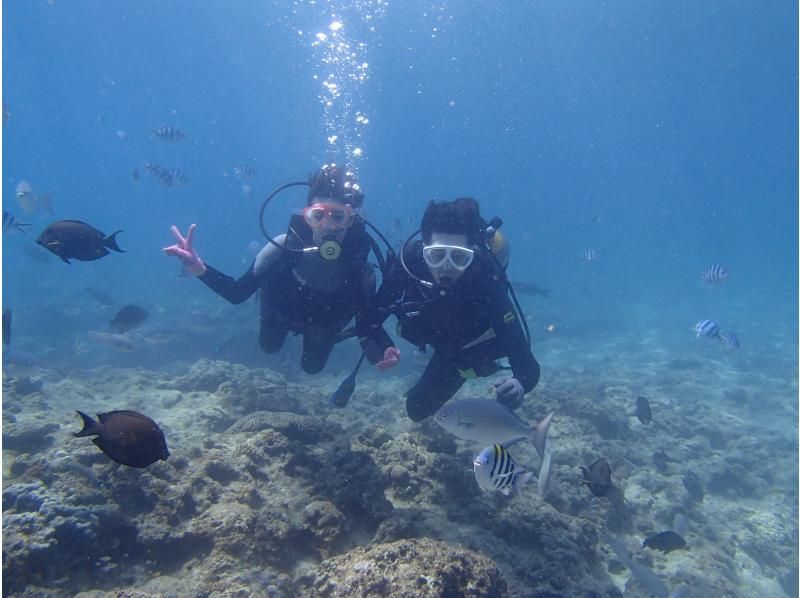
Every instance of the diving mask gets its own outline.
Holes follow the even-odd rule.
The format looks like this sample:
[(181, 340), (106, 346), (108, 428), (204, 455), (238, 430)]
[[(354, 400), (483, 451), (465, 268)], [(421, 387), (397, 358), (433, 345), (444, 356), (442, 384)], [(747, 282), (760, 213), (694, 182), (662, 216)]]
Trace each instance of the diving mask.
[(349, 204), (329, 203), (315, 203), (303, 209), (303, 217), (308, 226), (315, 230), (324, 227), (328, 229), (346, 229), (352, 225), (355, 215), (353, 209)]
[(427, 265), (431, 268), (438, 269), (443, 268), (447, 263), (452, 268), (458, 271), (464, 271), (470, 266), (474, 258), (474, 250), (460, 246), (454, 245), (435, 244), (423, 247), (422, 254)]

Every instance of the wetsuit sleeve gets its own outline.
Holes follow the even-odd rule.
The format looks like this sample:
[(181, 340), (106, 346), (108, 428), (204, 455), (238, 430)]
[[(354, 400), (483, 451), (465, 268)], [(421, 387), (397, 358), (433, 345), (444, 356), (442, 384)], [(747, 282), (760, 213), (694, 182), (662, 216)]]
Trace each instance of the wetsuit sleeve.
[(394, 267), (387, 274), (377, 292), (362, 312), (356, 318), (356, 330), (363, 349), (370, 363), (374, 364), (382, 359), (386, 348), (394, 346), (394, 343), (382, 325), (391, 313), (390, 307), (402, 296), (402, 291), (405, 278), (401, 269)]
[(512, 370), (513, 376), (519, 380), (525, 392), (531, 392), (538, 382), (540, 374), (540, 367), (527, 343), (518, 315), (514, 309), (504, 286), (492, 297), (491, 308), (493, 327), (497, 335), (498, 342), (504, 347)]
[(254, 269), (252, 263), (246, 272), (237, 280), (220, 272), (206, 263), (206, 272), (198, 278), (215, 292), (233, 304), (239, 304), (245, 301), (255, 293), (261, 285), (261, 277), (257, 278), (254, 274)]

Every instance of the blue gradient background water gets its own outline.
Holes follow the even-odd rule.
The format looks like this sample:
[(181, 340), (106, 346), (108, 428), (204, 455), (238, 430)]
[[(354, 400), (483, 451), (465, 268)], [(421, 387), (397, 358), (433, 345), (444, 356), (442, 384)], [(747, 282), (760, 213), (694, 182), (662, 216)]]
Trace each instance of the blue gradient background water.
[[(341, 15), (349, 41), (365, 43), (371, 76), (359, 89), (354, 107), (369, 115), (364, 157), (357, 162), (369, 219), (398, 238), (412, 229), (428, 200), (470, 195), (479, 199), (485, 216), (501, 215), (513, 248), (511, 276), (550, 288), (551, 300), (523, 299), (533, 322), (534, 348), (548, 374), (544, 325), (555, 322), (560, 333), (573, 334), (575, 355), (601, 350), (609, 335), (657, 333), (676, 356), (702, 354), (691, 327), (700, 319), (713, 318), (742, 337), (742, 367), (777, 368), (784, 376), (797, 375), (797, 5), (791, 2), (472, 2), (452, 3), (394, 2), (368, 24), (360, 18), (376, 9), (334, 3), (173, 1), (136, 3), (45, 0), (3, 3), (3, 97), (12, 115), (3, 135), (3, 207), (34, 226), (28, 235), (3, 236), (3, 301), (15, 309), (15, 335), (48, 339), (84, 335), (86, 329), (52, 330), (32, 305), (91, 303), (81, 289), (87, 285), (108, 289), (115, 297), (162, 306), (165, 314), (177, 313), (185, 297), (223, 302), (197, 281), (176, 278), (177, 262), (159, 253), (172, 239), (168, 226), (198, 223), (196, 246), (207, 263), (238, 277), (252, 257), (247, 244), (261, 238), (257, 224), (258, 201), (274, 186), (304, 177), (329, 157), (318, 75), (325, 75), (308, 32), (327, 31), (333, 12)], [(118, 242), (127, 252), (90, 263), (34, 263), (23, 251), (51, 217), (24, 215), (14, 199), (14, 187), (22, 178), (53, 195), (57, 218), (83, 219), (108, 233), (124, 228)], [(189, 186), (162, 187), (143, 171), (137, 183), (129, 175), (146, 160), (182, 169), (191, 179)], [(727, 265), (732, 277), (721, 289), (703, 286), (697, 274), (714, 261)], [(231, 169), (245, 162), (256, 166), (255, 200), (244, 197)], [(149, 127), (179, 126), (189, 138), (170, 146), (149, 139)], [(275, 233), (284, 227), (288, 202), (269, 211)], [(242, 320), (256, 332), (257, 312), (242, 305)], [(600, 259), (588, 265), (579, 258), (587, 248), (596, 248)], [(405, 230), (393, 231), (396, 217)]]

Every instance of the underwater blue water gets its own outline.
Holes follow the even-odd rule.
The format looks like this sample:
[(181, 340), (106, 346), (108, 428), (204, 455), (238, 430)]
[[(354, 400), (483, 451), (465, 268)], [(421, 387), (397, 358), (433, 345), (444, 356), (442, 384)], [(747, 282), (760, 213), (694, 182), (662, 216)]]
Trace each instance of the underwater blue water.
[[(429, 198), (477, 197), (487, 218), (499, 214), (512, 245), (511, 277), (551, 289), (550, 301), (522, 298), (540, 339), (547, 323), (575, 332), (576, 354), (602, 343), (609, 333), (656, 329), (678, 354), (695, 352), (693, 325), (708, 317), (740, 335), (744, 348), (768, 363), (797, 364), (797, 5), (786, 2), (507, 2), (199, 2), (135, 3), (46, 0), (3, 3), (3, 99), (11, 116), (3, 133), (3, 208), (33, 225), (28, 233), (3, 236), (3, 303), (16, 309), (15, 335), (65, 342), (85, 335), (85, 325), (37, 318), (41, 305), (92, 305), (82, 289), (88, 285), (108, 290), (115, 298), (162, 308), (162, 315), (178, 314), (187, 299), (222, 308), (223, 302), (197, 281), (177, 277), (178, 263), (159, 252), (173, 241), (168, 228), (198, 223), (196, 245), (205, 261), (237, 277), (252, 259), (251, 242), (264, 243), (256, 221), (261, 198), (279, 184), (300, 179), (331, 158), (356, 167), (366, 196), (365, 214), (397, 242), (413, 231)], [(54, 218), (80, 218), (108, 233), (124, 228), (118, 240), (127, 253), (88, 263), (34, 262), (23, 249)], [(323, 63), (325, 45), (314, 47), (315, 35), (337, 20), (344, 25), (339, 35), (368, 66), (366, 81), (347, 80), (348, 63), (339, 67), (339, 85), (351, 99), (323, 110), (321, 82), (334, 67)], [(24, 213), (14, 200), (15, 185), (24, 178), (39, 192), (52, 192), (55, 215)], [(190, 184), (162, 187), (142, 168), (145, 160), (182, 169)], [(702, 284), (697, 274), (716, 261), (727, 266), (732, 277), (718, 289)], [(293, 202), (284, 196), (268, 208), (268, 229), (281, 232)], [(174, 145), (151, 140), (148, 128), (178, 126), (188, 138)], [(245, 163), (256, 167), (252, 198), (246, 197), (232, 169)], [(329, 139), (332, 121), (341, 139), (356, 139), (364, 154), (357, 159)], [(240, 306), (238, 324), (256, 331), (257, 309)], [(579, 257), (589, 247), (597, 250), (597, 261), (585, 264)], [(364, 128), (354, 124), (359, 111), (370, 119)]]

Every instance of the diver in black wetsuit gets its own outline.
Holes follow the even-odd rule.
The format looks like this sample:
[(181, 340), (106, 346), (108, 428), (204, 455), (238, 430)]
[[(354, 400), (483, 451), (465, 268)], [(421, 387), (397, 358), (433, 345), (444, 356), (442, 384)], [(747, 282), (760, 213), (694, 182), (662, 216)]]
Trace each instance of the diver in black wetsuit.
[[(333, 165), (326, 165), (309, 178), (308, 206), (291, 218), (287, 233), (276, 237), (262, 249), (246, 272), (237, 281), (202, 262), (193, 247), (192, 240), (196, 225), (192, 224), (185, 239), (173, 225), (177, 244), (163, 249), (167, 254), (179, 257), (185, 269), (231, 303), (240, 304), (260, 289), (261, 303), (259, 342), (264, 352), (273, 353), (281, 349), (289, 332), (303, 335), (302, 369), (313, 375), (322, 370), (335, 344), (347, 337), (345, 328), (354, 317), (360, 318), (375, 291), (375, 274), (367, 259), (374, 244), (356, 210), (361, 207), (364, 196), (350, 174)], [(361, 342), (368, 361), (386, 370), (397, 362), (396, 348), (382, 349), (392, 343), (378, 335)]]
[(418, 421), (432, 415), (455, 394), (468, 378), (489, 376), (504, 368), (495, 361), (507, 356), (513, 376), (502, 379), (495, 384), (497, 400), (514, 409), (522, 403), (525, 393), (531, 391), (538, 382), (540, 370), (511, 301), (503, 267), (497, 258), (504, 243), (498, 230), (488, 239), (487, 224), (480, 216), (478, 203), (472, 198), (461, 198), (451, 202), (431, 202), (424, 213), (421, 225), (421, 241), (407, 242), (402, 250), (402, 257), (386, 277), (367, 316), (359, 320), (359, 336), (372, 338), (382, 346), (386, 343), (382, 324), (391, 312), (398, 318), (398, 334), (422, 350), (429, 344), (435, 351), (420, 379), (406, 394), (407, 414), (413, 420)]

